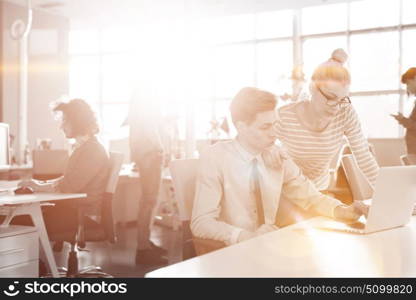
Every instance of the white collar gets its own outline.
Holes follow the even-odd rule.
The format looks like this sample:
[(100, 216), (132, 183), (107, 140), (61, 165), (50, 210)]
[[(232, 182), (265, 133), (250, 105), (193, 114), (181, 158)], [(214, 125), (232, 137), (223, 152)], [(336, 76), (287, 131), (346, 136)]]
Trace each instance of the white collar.
[(256, 155), (253, 154), (246, 150), (241, 144), (236, 137), (233, 141), (234, 144), (237, 150), (243, 159), (244, 161), (249, 162), (254, 161), (252, 160), (257, 159), (257, 161), (260, 161), (262, 157), (260, 153)]

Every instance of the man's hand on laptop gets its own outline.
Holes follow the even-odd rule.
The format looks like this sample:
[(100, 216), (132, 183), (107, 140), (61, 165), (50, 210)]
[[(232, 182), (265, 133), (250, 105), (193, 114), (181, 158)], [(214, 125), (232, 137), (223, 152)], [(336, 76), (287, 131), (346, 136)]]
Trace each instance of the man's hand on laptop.
[(358, 213), (360, 213), (366, 217), (368, 216), (369, 208), (370, 206), (366, 204), (362, 201), (358, 200), (355, 200), (353, 203), (353, 205), (355, 209)]
[(363, 213), (358, 210), (354, 204), (349, 206), (345, 205), (340, 205), (335, 208), (334, 213), (334, 218), (338, 220), (344, 222), (352, 223), (358, 220), (361, 215), (363, 215)]

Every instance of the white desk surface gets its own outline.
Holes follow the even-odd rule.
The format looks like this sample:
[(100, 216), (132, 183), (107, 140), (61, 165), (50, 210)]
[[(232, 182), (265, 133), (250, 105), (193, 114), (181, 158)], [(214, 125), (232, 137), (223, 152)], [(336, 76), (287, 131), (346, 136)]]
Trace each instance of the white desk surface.
[(299, 223), (211, 253), (153, 271), (147, 274), (146, 277), (416, 277), (416, 217), (412, 217), (411, 223), (403, 227), (366, 235), (361, 235), (315, 229), (310, 225), (321, 222), (324, 218), (315, 218), (305, 222)]
[[(7, 217), (5, 220), (7, 224), (0, 224), (3, 228), (11, 227), (8, 222), (15, 215), (22, 215), (26, 214), (31, 215), (34, 224), (39, 235), (40, 242), (46, 257), (47, 262), (52, 273), (53, 277), (59, 277), (59, 275), (53, 253), (50, 244), (47, 232), (44, 223), (40, 206), (40, 202), (70, 199), (85, 198), (87, 195), (83, 193), (76, 194), (56, 193), (38, 193), (19, 195), (15, 195), (13, 191), (16, 188), (19, 181), (0, 181), (0, 190), (4, 190), (0, 194), (0, 210), (5, 213)], [(7, 208), (3, 211), (1, 207), (7, 205), (12, 205), (16, 207), (11, 210)]]
[(54, 193), (32, 193), (34, 194), (16, 195), (0, 195), (0, 205), (11, 205), (31, 203), (38, 202), (50, 201), (70, 199), (85, 198), (87, 195), (83, 193), (76, 194)]
[(8, 205), (23, 204), (28, 203), (49, 201), (70, 199), (85, 198), (88, 196), (84, 193), (76, 193), (72, 194), (66, 193), (39, 193), (37, 192), (32, 194), (16, 195), (12, 192), (17, 186), (19, 180), (15, 181), (0, 181), (0, 190), (8, 190), (8, 192), (0, 192), (0, 205)]

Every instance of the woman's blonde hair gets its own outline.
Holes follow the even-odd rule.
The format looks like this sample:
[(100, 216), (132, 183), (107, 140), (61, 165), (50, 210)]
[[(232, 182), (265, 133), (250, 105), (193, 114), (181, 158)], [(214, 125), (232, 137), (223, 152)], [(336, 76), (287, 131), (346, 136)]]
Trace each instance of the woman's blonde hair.
[(347, 52), (340, 48), (333, 51), (330, 59), (323, 63), (318, 66), (315, 70), (312, 76), (312, 81), (321, 81), (332, 80), (341, 81), (345, 82), (350, 83), (351, 79), (349, 71), (343, 66), (348, 58)]

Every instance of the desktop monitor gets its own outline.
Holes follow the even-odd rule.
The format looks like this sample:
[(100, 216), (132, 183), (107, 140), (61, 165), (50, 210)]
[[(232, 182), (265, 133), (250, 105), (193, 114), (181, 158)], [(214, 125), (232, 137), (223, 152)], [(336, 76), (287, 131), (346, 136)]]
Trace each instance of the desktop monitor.
[(9, 170), (10, 166), (10, 152), (9, 132), (9, 128), (8, 124), (2, 123), (0, 123), (0, 171), (5, 170)]

